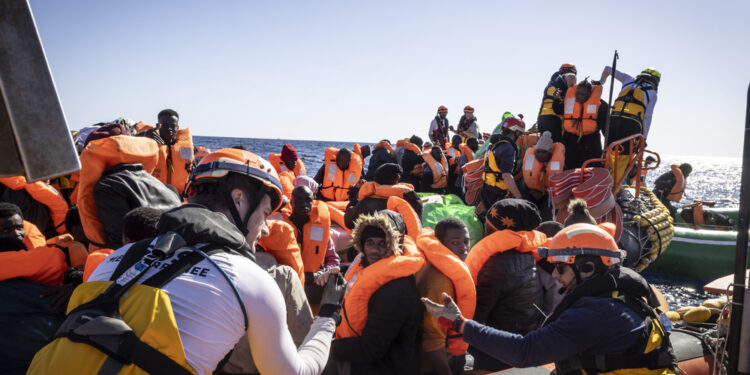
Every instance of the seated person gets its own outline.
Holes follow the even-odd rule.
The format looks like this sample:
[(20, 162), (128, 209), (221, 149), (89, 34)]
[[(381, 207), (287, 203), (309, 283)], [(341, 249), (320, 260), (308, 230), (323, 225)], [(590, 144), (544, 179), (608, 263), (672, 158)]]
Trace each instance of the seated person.
[(415, 135), (413, 135), (403, 146), (404, 148), (403, 155), (400, 163), (403, 173), (401, 181), (411, 184), (418, 192), (421, 188), (421, 184), (424, 160), (422, 155), (423, 151), (422, 150), (423, 142), (421, 138)]
[(448, 178), (449, 166), (446, 158), (441, 148), (437, 147), (433, 147), (422, 154), (425, 162), (421, 184), (423, 192), (432, 192), (440, 194), (445, 194), (448, 183)]
[(374, 181), (367, 182), (360, 187), (355, 204), (347, 208), (344, 217), (345, 225), (350, 229), (354, 227), (354, 222), (361, 214), (371, 214), (388, 208), (388, 197), (395, 196), (404, 199), (410, 204), (420, 218), (422, 211), (422, 203), (420, 198), (411, 185), (397, 182), (401, 179), (403, 171), (398, 164), (387, 163), (380, 166), (376, 172)]
[(300, 159), (296, 150), (291, 144), (284, 144), (280, 154), (273, 153), (269, 154), (269, 160), (274, 168), (279, 174), (283, 172), (292, 172), (295, 177), (306, 175), (306, 170), (304, 164), (301, 159)]
[(363, 162), (360, 156), (346, 148), (338, 149), (330, 147), (325, 150), (325, 159), (324, 163), (315, 175), (314, 180), (321, 186), (318, 193), (319, 199), (327, 201), (347, 201), (349, 198), (349, 190), (358, 184), (361, 178), (363, 169)]
[(366, 180), (370, 181), (374, 180), (377, 169), (382, 165), (388, 163), (397, 163), (394, 151), (389, 140), (383, 139), (374, 146), (365, 177)]

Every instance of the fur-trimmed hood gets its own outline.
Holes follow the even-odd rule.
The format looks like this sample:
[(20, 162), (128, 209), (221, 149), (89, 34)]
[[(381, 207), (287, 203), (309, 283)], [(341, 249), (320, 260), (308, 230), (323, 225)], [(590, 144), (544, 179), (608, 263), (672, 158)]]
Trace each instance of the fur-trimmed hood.
[(360, 216), (355, 222), (355, 226), (352, 232), (353, 245), (356, 250), (363, 253), (362, 244), (362, 237), (364, 229), (369, 226), (373, 226), (382, 230), (386, 236), (386, 245), (392, 251), (392, 255), (403, 255), (403, 238), (406, 230), (404, 221), (400, 214), (389, 210), (384, 210), (370, 214), (365, 214)]

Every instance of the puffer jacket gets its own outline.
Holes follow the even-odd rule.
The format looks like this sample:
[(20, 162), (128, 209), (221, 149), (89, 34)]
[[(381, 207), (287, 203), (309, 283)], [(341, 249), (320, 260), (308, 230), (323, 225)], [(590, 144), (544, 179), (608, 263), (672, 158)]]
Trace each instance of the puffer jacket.
[(374, 180), (377, 168), (384, 164), (388, 163), (392, 163), (396, 164), (398, 163), (395, 156), (390, 153), (387, 149), (383, 148), (376, 148), (372, 153), (369, 163), (366, 175), (365, 176), (366, 180), (370, 181)]

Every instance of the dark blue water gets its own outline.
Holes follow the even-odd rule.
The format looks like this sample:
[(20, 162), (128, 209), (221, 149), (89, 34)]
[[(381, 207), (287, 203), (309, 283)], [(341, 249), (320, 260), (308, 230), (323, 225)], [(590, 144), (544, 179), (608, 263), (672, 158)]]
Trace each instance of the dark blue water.
[[(721, 158), (662, 155), (662, 162), (659, 168), (648, 175), (647, 184), (650, 188), (659, 175), (669, 170), (669, 164), (691, 163), (694, 172), (690, 175), (682, 204), (689, 203), (694, 199), (715, 200), (718, 207), (737, 207), (739, 203), (739, 195), (741, 164), (741, 158)], [(213, 150), (240, 145), (267, 159), (269, 153), (279, 153), (286, 142), (292, 144), (305, 164), (308, 175), (313, 176), (322, 165), (324, 152), (327, 147), (346, 148), (352, 149), (354, 143), (339, 142), (241, 138), (195, 136), (194, 144), (207, 147)], [(670, 275), (652, 274), (644, 272), (646, 279), (661, 290), (673, 310), (682, 306), (699, 304), (703, 300), (714, 296), (702, 291), (702, 286), (711, 280), (696, 279)]]

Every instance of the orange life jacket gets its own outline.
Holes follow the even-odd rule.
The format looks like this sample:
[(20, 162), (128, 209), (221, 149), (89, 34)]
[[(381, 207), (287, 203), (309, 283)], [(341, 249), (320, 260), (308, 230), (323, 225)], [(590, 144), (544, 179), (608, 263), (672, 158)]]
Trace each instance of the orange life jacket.
[(676, 176), (676, 181), (666, 198), (671, 201), (678, 202), (681, 200), (686, 187), (686, 180), (681, 170), (678, 165), (674, 164), (670, 166), (672, 173)]
[(364, 268), (360, 263), (361, 254), (357, 256), (345, 275), (348, 284), (341, 310), (342, 322), (336, 329), (336, 338), (343, 338), (360, 336), (368, 318), (368, 303), (372, 294), (385, 284), (393, 280), (415, 274), (424, 266), (425, 260), (410, 237), (405, 237), (404, 242), (404, 255), (396, 255), (384, 258)]
[(91, 252), (87, 258), (84, 268), (83, 279), (86, 283), (93, 272), (108, 256), (115, 251), (112, 249), (99, 249)]
[(549, 187), (549, 177), (563, 170), (565, 153), (565, 149), (563, 143), (553, 143), (551, 148), (552, 158), (546, 163), (542, 163), (537, 160), (535, 156), (535, 147), (527, 148), (523, 163), (523, 176), (526, 186), (531, 189), (543, 192), (547, 191)]
[(510, 250), (514, 250), (520, 252), (529, 252), (537, 259), (537, 247), (545, 245), (548, 241), (547, 236), (537, 230), (527, 231), (514, 231), (505, 229), (495, 232), (479, 241), (470, 251), (465, 262), (471, 272), (471, 276), (476, 284), (479, 273), (489, 259), (496, 254)]
[(409, 143), (409, 138), (404, 138), (406, 139), (401, 139), (397, 140), (396, 147), (404, 147), (406, 143)]
[[(166, 145), (158, 145), (159, 150), (157, 167), (153, 170), (152, 175), (164, 183), (174, 186), (181, 195), (189, 178), (194, 157), (193, 152), (193, 143), (191, 133), (189, 128), (185, 128), (177, 130), (177, 139), (175, 144), (170, 147)], [(171, 165), (168, 161), (168, 156), (171, 151)]]
[(367, 197), (386, 198), (394, 196), (402, 198), (405, 193), (412, 191), (414, 191), (414, 187), (410, 184), (406, 183), (398, 183), (394, 185), (381, 185), (373, 181), (370, 181), (365, 183), (360, 187), (358, 195), (358, 200), (361, 200)]
[(422, 155), (426, 165), (431, 170), (432, 174), (433, 182), (430, 186), (433, 188), (444, 188), (447, 186), (448, 164), (444, 154), (442, 156), (440, 162), (436, 161), (433, 157), (429, 151), (425, 151)]
[(320, 191), (321, 195), (327, 199), (333, 201), (346, 201), (349, 199), (348, 194), (349, 188), (357, 184), (361, 177), (363, 162), (361, 157), (356, 153), (352, 153), (349, 165), (347, 170), (343, 171), (338, 168), (336, 161), (339, 150), (330, 146), (325, 152), (324, 178)]
[(524, 133), (519, 136), (517, 140), (517, 144), (521, 147), (522, 150), (526, 150), (527, 148), (535, 146), (540, 136), (538, 133)]
[[(451, 142), (447, 142), (445, 146), (445, 154), (446, 154), (452, 158), (450, 159), (449, 160), (449, 165), (454, 166), (457, 160), (462, 154), (460, 150), (453, 147), (453, 145)], [(459, 147), (460, 149), (460, 144)]]
[(410, 236), (414, 240), (416, 239), (422, 228), (421, 221), (419, 217), (409, 203), (403, 199), (396, 196), (390, 196), (387, 201), (387, 209), (400, 213), (406, 225), (407, 236)]
[(58, 234), (62, 234), (66, 232), (65, 223), (65, 219), (68, 209), (68, 204), (60, 193), (50, 185), (44, 182), (40, 181), (29, 183), (28, 184), (24, 176), (16, 176), (12, 177), (4, 177), (0, 178), (0, 183), (13, 190), (24, 190), (36, 201), (47, 207), (52, 221)]
[(25, 236), (23, 241), (27, 249), (31, 249), (46, 246), (47, 239), (41, 232), (36, 225), (25, 220), (23, 222), (23, 227), (25, 232)]
[(328, 207), (329, 211), (329, 215), (332, 223), (336, 224), (350, 234), (353, 231), (347, 227), (345, 223), (345, 213), (341, 210), (330, 204), (331, 202), (325, 202)]
[(291, 201), (292, 192), (294, 188), (294, 181), (295, 177), (293, 173), (289, 171), (285, 171), (278, 174), (279, 180), (282, 186), (282, 194), (286, 197), (289, 202)]
[[(416, 145), (412, 143), (407, 140), (403, 145), (405, 151), (408, 150), (412, 152), (416, 155), (422, 155), (423, 151), (419, 149)], [(424, 166), (421, 164), (419, 164), (414, 166), (410, 174), (417, 176), (421, 176), (422, 175)]]
[(106, 170), (119, 164), (124, 163), (134, 164), (138, 163), (142, 164), (146, 172), (151, 173), (154, 169), (158, 160), (159, 149), (157, 143), (148, 138), (118, 135), (90, 142), (80, 156), (82, 168), (80, 172), (80, 181), (78, 187), (78, 204), (81, 220), (86, 236), (91, 242), (94, 247), (102, 247), (106, 240), (106, 235), (98, 218), (93, 193), (94, 187)]
[(564, 131), (579, 135), (579, 139), (583, 135), (591, 134), (597, 131), (597, 125), (598, 111), (601, 103), (602, 85), (594, 85), (592, 91), (590, 98), (584, 103), (577, 102), (575, 97), (577, 85), (567, 89), (565, 100), (564, 111), (564, 124), (563, 122)]
[[(269, 156), (269, 161), (277, 172), (279, 174), (282, 172), (290, 172), (286, 165), (281, 159), (281, 153), (270, 153)], [(298, 158), (295, 168), (291, 171), (295, 177), (303, 175), (306, 175), (306, 169), (304, 164), (302, 160)]]
[[(429, 262), (434, 266), (443, 274), (451, 280), (455, 291), (457, 305), (467, 319), (472, 319), (476, 306), (476, 288), (470, 272), (467, 266), (452, 252), (447, 248), (441, 244), (439, 240), (435, 237), (433, 230), (429, 228), (425, 228), (420, 233), (416, 242), (418, 248)], [(460, 338), (460, 333), (449, 330), (446, 349), (449, 354), (457, 356), (465, 354), (468, 344)]]
[(141, 121), (140, 121), (134, 125), (134, 127), (137, 133), (140, 133), (147, 130), (155, 128), (153, 127), (155, 126), (148, 124), (147, 124)]
[(16, 278), (23, 278), (37, 282), (56, 286), (61, 285), (68, 267), (65, 261), (65, 255), (60, 248), (43, 246), (27, 250), (0, 252), (0, 281)]
[(269, 230), (269, 235), (261, 238), (258, 243), (265, 251), (274, 257), (279, 264), (290, 266), (298, 275), (303, 286), (305, 278), (303, 261), (299, 246), (296, 240), (296, 230), (294, 226), (281, 220), (269, 220), (267, 223)]
[(469, 148), (465, 143), (463, 143), (459, 145), (460, 151), (461, 149), (461, 154), (466, 156), (467, 162), (467, 163), (473, 161), (474, 159), (474, 151)]
[(392, 156), (395, 155), (394, 149), (393, 149), (392, 145), (387, 142), (383, 141), (379, 142), (373, 146), (373, 151), (379, 149), (386, 149)]
[[(301, 244), (302, 250), (301, 255), (301, 259), (304, 266), (304, 272), (317, 272), (323, 266), (330, 239), (331, 218), (329, 206), (324, 202), (317, 200), (313, 201), (312, 208), (309, 215), (309, 221), (304, 224), (302, 231), (302, 237), (297, 239), (297, 242)], [(290, 220), (286, 219), (287, 223), (294, 228), (296, 228)]]
[(194, 164), (197, 164), (198, 161), (204, 157), (211, 153), (211, 150), (205, 147), (201, 146), (196, 146), (196, 151), (194, 157)]
[(75, 241), (72, 235), (66, 233), (48, 240), (46, 244), (48, 246), (57, 246), (67, 250), (69, 262), (69, 266), (83, 271), (89, 253), (85, 246), (81, 242)]

